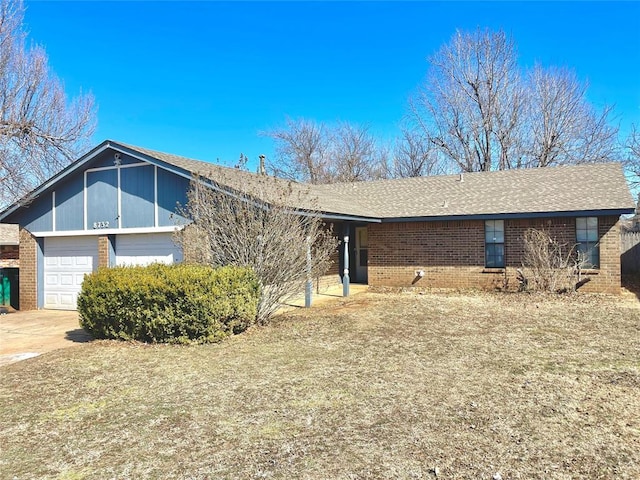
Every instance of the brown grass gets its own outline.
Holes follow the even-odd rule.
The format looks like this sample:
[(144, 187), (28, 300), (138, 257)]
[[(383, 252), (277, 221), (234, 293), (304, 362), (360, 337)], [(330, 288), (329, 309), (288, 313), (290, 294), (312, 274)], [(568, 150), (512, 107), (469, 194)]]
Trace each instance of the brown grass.
[(255, 328), (220, 345), (183, 347), (100, 342), (54, 353), (0, 368), (0, 478), (117, 479), (133, 478), (326, 479), (407, 478), (490, 479), (499, 473), (502, 479), (640, 478), (640, 303), (634, 299), (581, 295), (558, 297), (529, 295), (455, 294), (367, 294), (326, 307), (288, 313), (269, 327)]

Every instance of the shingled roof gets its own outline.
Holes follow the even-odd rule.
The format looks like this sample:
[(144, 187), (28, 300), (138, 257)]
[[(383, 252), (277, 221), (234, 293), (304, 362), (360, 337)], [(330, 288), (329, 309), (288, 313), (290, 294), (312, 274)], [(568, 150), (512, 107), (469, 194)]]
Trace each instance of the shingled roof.
[[(113, 141), (108, 139), (32, 192), (36, 194), (82, 166), (98, 153), (111, 148), (175, 170), (185, 176), (198, 174), (225, 188), (258, 196), (269, 203), (280, 199), (283, 191), (290, 191), (290, 207), (317, 212), (327, 217), (379, 222), (383, 221), (456, 219), (469, 217), (480, 218), (519, 216), (553, 216), (583, 214), (619, 214), (633, 213), (635, 206), (619, 163), (607, 163), (474, 173), (323, 185), (311, 185), (258, 174)], [(20, 204), (20, 201), (0, 214), (3, 219)]]
[(539, 214), (587, 211), (604, 211), (633, 210), (635, 206), (619, 163), (602, 163), (491, 172), (467, 173), (460, 175), (448, 175), (318, 186), (314, 190), (322, 199), (328, 196), (346, 196), (357, 202), (350, 210), (351, 214), (362, 213), (381, 218), (447, 217), (468, 216)]
[(110, 142), (113, 147), (123, 147), (128, 150), (132, 150), (188, 172), (199, 175), (212, 181), (221, 186), (234, 190), (258, 196), (266, 201), (281, 201), (282, 192), (289, 192), (289, 200), (292, 207), (329, 214), (349, 217), (353, 216), (366, 218), (375, 217), (366, 211), (366, 205), (360, 206), (349, 197), (344, 195), (336, 195), (317, 186), (275, 177), (260, 175), (251, 172), (178, 156), (122, 143)]
[(253, 192), (260, 185), (260, 192), (268, 200), (278, 188), (287, 185), (298, 195), (299, 207), (327, 213), (383, 220), (428, 218), (432, 219), (456, 217), (506, 215), (570, 214), (577, 212), (593, 212), (632, 213), (635, 206), (619, 163), (605, 163), (490, 172), (466, 173), (462, 175), (449, 175), (322, 185), (308, 185), (281, 179), (271, 179), (273, 191), (263, 186), (267, 184), (256, 174), (129, 145), (120, 144), (167, 163), (201, 175), (234, 189)]

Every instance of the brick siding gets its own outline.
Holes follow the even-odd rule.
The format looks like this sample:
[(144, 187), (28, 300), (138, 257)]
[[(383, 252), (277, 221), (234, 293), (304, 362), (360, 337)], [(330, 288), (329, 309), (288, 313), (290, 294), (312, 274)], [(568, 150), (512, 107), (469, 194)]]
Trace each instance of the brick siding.
[(0, 268), (15, 268), (19, 267), (19, 245), (0, 245)]
[(19, 254), (21, 263), (20, 265), (19, 280), (20, 302), (20, 310), (33, 310), (38, 308), (37, 299), (37, 258), (38, 246), (35, 238), (26, 229), (20, 229), (20, 237)]
[(324, 227), (328, 229), (330, 228), (336, 241), (336, 249), (330, 254), (330, 264), (326, 272), (321, 276), (314, 279), (314, 291), (319, 292), (323, 292), (331, 287), (342, 284), (340, 264), (341, 260), (341, 254), (343, 246), (341, 231), (342, 226), (334, 224), (328, 224)]
[[(369, 285), (377, 287), (466, 288), (515, 290), (518, 285), (516, 278), (516, 269), (522, 266), (524, 232), (529, 228), (544, 229), (561, 242), (570, 245), (575, 245), (575, 218), (505, 219), (505, 268), (485, 269), (484, 221), (477, 220), (370, 224), (368, 228), (369, 238), (369, 262), (368, 267)], [(618, 217), (599, 217), (600, 251), (600, 269), (585, 272), (591, 281), (582, 287), (582, 291), (613, 293), (620, 293), (620, 242)], [(417, 276), (416, 271), (424, 270), (424, 277)]]
[(98, 238), (98, 267), (109, 267), (109, 240), (107, 235), (99, 235)]

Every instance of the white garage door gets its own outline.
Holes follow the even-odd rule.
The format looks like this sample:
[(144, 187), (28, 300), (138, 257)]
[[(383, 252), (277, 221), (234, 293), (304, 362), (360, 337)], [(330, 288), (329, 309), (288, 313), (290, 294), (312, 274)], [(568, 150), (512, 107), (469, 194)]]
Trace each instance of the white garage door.
[(73, 237), (45, 238), (44, 247), (44, 308), (51, 309), (73, 310), (77, 309), (77, 298), (85, 274), (90, 273), (96, 269), (98, 264), (97, 253), (97, 237)]
[(176, 263), (182, 261), (181, 249), (173, 243), (173, 236), (171, 233), (154, 233), (150, 234), (141, 234), (119, 235), (116, 238), (116, 265), (148, 265), (155, 262), (167, 264)]

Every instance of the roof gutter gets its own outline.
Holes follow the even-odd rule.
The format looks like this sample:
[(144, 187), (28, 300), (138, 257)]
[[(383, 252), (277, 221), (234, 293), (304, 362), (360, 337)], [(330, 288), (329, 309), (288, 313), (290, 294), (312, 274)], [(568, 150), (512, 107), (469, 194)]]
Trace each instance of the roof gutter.
[(325, 220), (331, 220), (350, 221), (370, 223), (380, 223), (385, 221), (384, 219), (378, 218), (365, 217), (349, 215), (342, 214), (338, 214), (322, 212), (318, 212), (317, 215), (318, 216)]
[(579, 217), (592, 216), (618, 216), (632, 213), (636, 210), (632, 208), (623, 208), (621, 209), (578, 210), (574, 211), (548, 212), (499, 213), (495, 213), (464, 215), (430, 216), (418, 217), (397, 217), (383, 218), (381, 223), (418, 222), (453, 221), (474, 220), (524, 219), (543, 218)]

